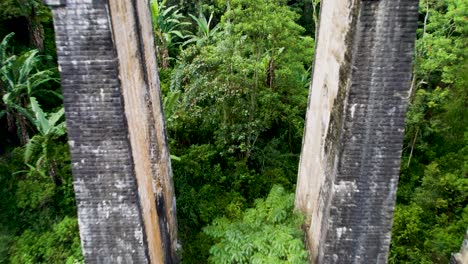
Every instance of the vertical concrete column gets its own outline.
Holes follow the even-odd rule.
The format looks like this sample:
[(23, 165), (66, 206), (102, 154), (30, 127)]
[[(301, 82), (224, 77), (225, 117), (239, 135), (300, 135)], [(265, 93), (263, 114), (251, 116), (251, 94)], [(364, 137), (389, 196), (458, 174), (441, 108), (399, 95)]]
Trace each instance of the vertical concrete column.
[(178, 263), (175, 251), (177, 246), (176, 233), (176, 211), (170, 159), (167, 143), (160, 95), (158, 74), (149, 6), (149, 2), (144, 0), (119, 1), (101, 0), (45, 0), (53, 9), (57, 48), (67, 122), (82, 247), (86, 263)]
[(308, 106), (296, 195), (296, 208), (304, 212), (307, 218), (305, 227), (312, 263), (386, 263), (390, 240), (392, 220), (399, 173), (405, 114), (408, 101), (418, 14), (418, 0), (322, 0), (316, 55)]

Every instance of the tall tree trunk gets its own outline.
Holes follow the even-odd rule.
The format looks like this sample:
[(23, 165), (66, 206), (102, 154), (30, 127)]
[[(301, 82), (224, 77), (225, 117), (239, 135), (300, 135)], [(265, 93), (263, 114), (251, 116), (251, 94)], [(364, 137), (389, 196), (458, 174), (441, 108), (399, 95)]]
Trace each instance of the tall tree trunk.
[(57, 174), (57, 165), (56, 161), (52, 159), (50, 162), (47, 163), (50, 163), (46, 165), (48, 165), (48, 169), (49, 175), (56, 186), (58, 186), (62, 185), (62, 180)]
[(167, 69), (169, 66), (169, 52), (162, 33), (158, 31), (155, 32), (155, 33), (161, 44), (159, 46), (156, 40), (155, 42), (157, 55), (159, 66), (163, 69)]
[(40, 22), (36, 21), (35, 17), (31, 16), (29, 16), (25, 19), (27, 19), (28, 31), (29, 31), (30, 43), (37, 49), (41, 52), (43, 51), (44, 47), (44, 30), (42, 25)]
[(23, 9), (24, 8), (29, 9), (29, 13), (26, 17), (26, 21), (27, 23), (30, 41), (30, 44), (40, 51), (43, 51), (44, 47), (44, 31), (43, 27), (38, 18), (37, 11), (36, 9), (34, 0), (20, 0), (19, 2)]
[(168, 49), (164, 43), (163, 42), (162, 49), (162, 63), (161, 61), (162, 67), (163, 69), (167, 69), (169, 66), (169, 53)]
[(26, 145), (29, 141), (29, 135), (27, 129), (27, 121), (25, 117), (19, 114), (18, 114), (16, 118), (17, 118), (18, 122), (17, 121), (19, 131), (18, 134), (18, 135), (20, 138), (21, 145)]
[(272, 53), (272, 57), (269, 61), (267, 71), (266, 85), (270, 88), (272, 89), (273, 88), (273, 84), (275, 76), (275, 64), (273, 56), (273, 54)]

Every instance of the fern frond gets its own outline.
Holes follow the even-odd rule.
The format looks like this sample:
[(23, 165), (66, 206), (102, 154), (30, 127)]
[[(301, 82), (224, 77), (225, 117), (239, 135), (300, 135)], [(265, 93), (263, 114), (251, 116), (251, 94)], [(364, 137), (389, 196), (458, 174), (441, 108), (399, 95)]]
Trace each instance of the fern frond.
[(13, 37), (15, 33), (13, 32), (5, 36), (3, 39), (0, 43), (0, 67), (2, 66), (5, 59), (7, 55), (6, 54), (6, 48), (7, 50), (9, 40)]
[(48, 119), (49, 127), (53, 127), (64, 115), (64, 109), (62, 106), (62, 108), (57, 111), (57, 112), (50, 114), (49, 118)]
[(64, 121), (62, 122), (56, 126), (55, 125), (50, 133), (53, 134), (54, 137), (59, 137), (67, 133), (66, 124), (66, 122)]
[(30, 50), (20, 56), (16, 62), (20, 63), (20, 65), (18, 65), (19, 72), (17, 81), (20, 83), (25, 83), (27, 80), (31, 72), (36, 66), (38, 62), (38, 56), (37, 58), (38, 50)]
[(44, 140), (44, 138), (43, 137), (39, 135), (35, 135), (34, 137), (29, 140), (25, 147), (24, 158), (25, 162), (29, 162), (33, 156), (34, 155), (36, 154), (41, 147)]
[(38, 130), (41, 134), (45, 135), (49, 128), (49, 123), (47, 119), (46, 118), (45, 114), (37, 101), (38, 100), (34, 97), (30, 97), (31, 108), (34, 113), (35, 117), (35, 122), (34, 122)]

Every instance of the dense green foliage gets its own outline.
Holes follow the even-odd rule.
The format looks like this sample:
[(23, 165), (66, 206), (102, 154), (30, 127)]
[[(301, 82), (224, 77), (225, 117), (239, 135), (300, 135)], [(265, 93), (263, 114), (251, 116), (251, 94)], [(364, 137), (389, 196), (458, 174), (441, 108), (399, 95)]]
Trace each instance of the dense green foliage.
[(203, 14), (191, 18), (196, 22), (197, 30), (190, 38), (198, 40), (192, 42), (181, 51), (173, 70), (163, 73), (163, 91), (169, 99), (165, 106), (171, 150), (181, 160), (173, 162), (176, 190), (180, 236), (183, 244), (183, 261), (190, 263), (206, 263), (207, 254), (212, 242), (201, 229), (217, 217), (224, 216), (230, 219), (237, 219), (240, 210), (252, 206), (255, 199), (266, 195), (274, 184), (282, 184), (289, 192), (293, 192), (301, 143), (310, 72), (307, 70), (312, 60), (313, 39), (301, 35), (305, 30), (295, 22), (299, 16), (288, 7), (284, 1), (252, 1), (238, 0), (230, 2), (230, 6), (214, 26)]
[(463, 234), (468, 226), (468, 109), (468, 63), (467, 58), (468, 36), (468, 2), (456, 0), (432, 1), (421, 1), (421, 26), (418, 33), (416, 63), (413, 83), (415, 92), (407, 116), (405, 141), (397, 204), (394, 221), (390, 263), (448, 263), (451, 252), (457, 252), (463, 239)]
[(299, 228), (302, 222), (302, 218), (291, 213), (294, 206), (294, 194), (288, 194), (281, 186), (274, 186), (265, 200), (259, 198), (255, 203), (255, 208), (248, 209), (244, 212), (239, 212), (239, 217), (231, 221), (226, 217), (215, 219), (212, 224), (204, 229), (205, 233), (215, 238), (216, 244), (210, 248), (211, 255), (209, 259), (210, 263), (252, 263), (257, 264), (266, 263), (289, 263), (293, 264), (307, 263), (307, 252), (302, 243), (303, 235)]
[[(40, 30), (35, 33), (43, 33), (35, 40), (42, 40), (46, 43), (53, 43), (53, 35), (43, 32), (51, 32), (49, 11), (37, 1), (1, 1), (0, 21), (0, 122), (2, 126), (0, 148), (0, 205), (0, 263), (75, 263), (82, 260), (72, 182), (68, 144), (66, 144), (66, 131), (56, 68), (53, 58), (55, 51), (50, 52), (50, 47), (39, 51), (34, 48), (43, 48), (43, 44), (24, 37), (24, 32), (43, 28), (43, 24), (37, 24), (33, 28), (29, 23), (43, 23), (47, 30)], [(13, 28), (18, 32), (5, 35), (8, 25), (14, 21), (24, 21), (24, 27)]]
[[(179, 235), (182, 245), (182, 262), (190, 263), (306, 263), (307, 257), (300, 229), (302, 217), (293, 213), (294, 192), (302, 137), (314, 46), (315, 26), (319, 9), (318, 0), (197, 0), (152, 0), (150, 7), (152, 13), (167, 129), (169, 135), (176, 192)], [(50, 13), (38, 0), (5, 0), (0, 3), (0, 60), (0, 123), (4, 128), (0, 135), (0, 263), (74, 263), (82, 261), (72, 184), (71, 167), (56, 64)], [(447, 263), (451, 252), (458, 251), (464, 233), (468, 225), (468, 75), (467, 49), (468, 45), (468, 3), (463, 0), (421, 0), (420, 15), (411, 102), (408, 112), (401, 172), (389, 263)]]

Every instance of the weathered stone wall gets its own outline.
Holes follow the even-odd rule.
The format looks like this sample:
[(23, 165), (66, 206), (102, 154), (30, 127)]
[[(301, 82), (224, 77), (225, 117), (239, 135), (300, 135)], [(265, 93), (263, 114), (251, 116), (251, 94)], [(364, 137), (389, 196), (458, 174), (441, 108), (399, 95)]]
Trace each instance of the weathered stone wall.
[(312, 263), (386, 263), (389, 244), (394, 204), (398, 179), (405, 114), (409, 93), (414, 45), (418, 14), (418, 0), (324, 0), (322, 3), (316, 55), (306, 120), (306, 125), (298, 177), (295, 206), (307, 215), (306, 232)]
[(176, 213), (169, 153), (167, 145), (159, 91), (159, 83), (148, 0), (120, 1), (95, 0), (47, 0), (53, 9), (57, 48), (73, 167), (74, 185), (77, 202), (80, 232), (86, 263), (176, 263), (175, 250), (177, 246), (176, 235)]

